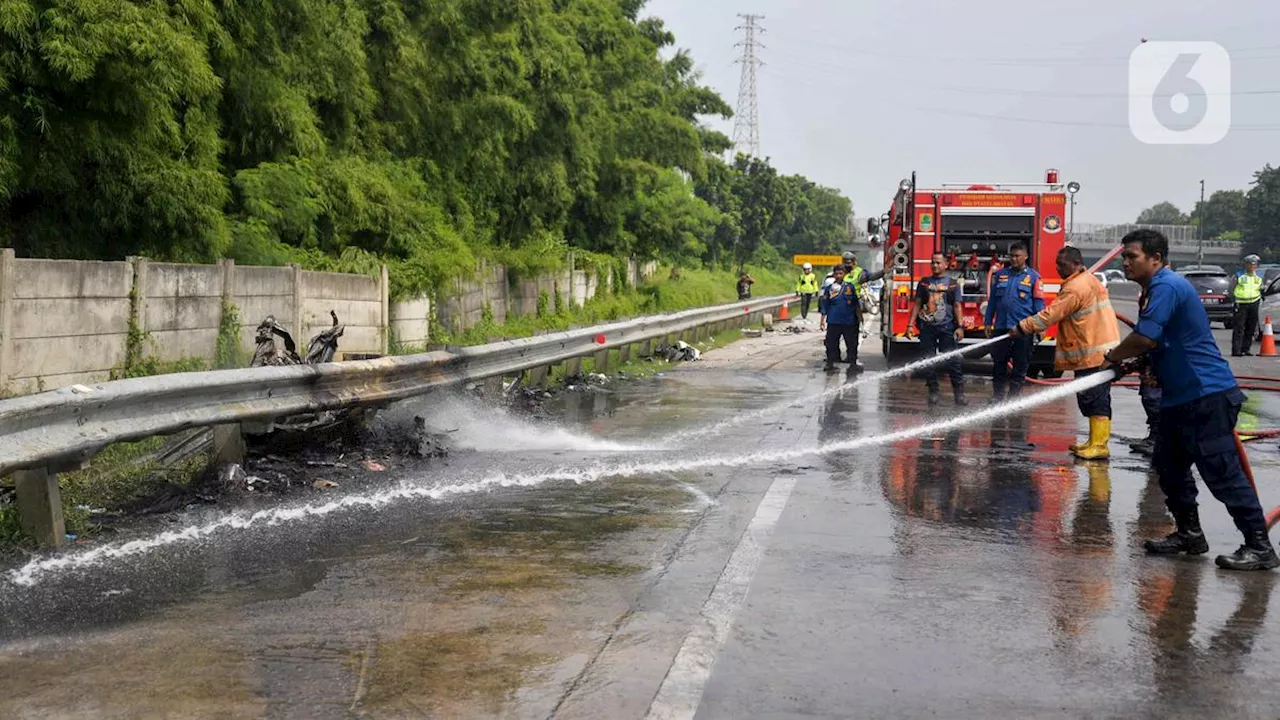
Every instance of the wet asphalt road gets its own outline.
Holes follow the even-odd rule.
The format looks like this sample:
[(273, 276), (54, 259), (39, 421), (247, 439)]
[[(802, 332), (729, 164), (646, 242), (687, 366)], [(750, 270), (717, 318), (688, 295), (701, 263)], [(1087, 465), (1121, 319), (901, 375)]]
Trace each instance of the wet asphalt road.
[[(1280, 718), (1280, 636), (1271, 595), (1280, 573), (1233, 575), (1213, 568), (1212, 554), (1232, 551), (1239, 541), (1223, 508), (1201, 493), (1211, 555), (1194, 559), (1146, 558), (1140, 541), (1170, 528), (1147, 464), (1115, 440), (1111, 463), (1073, 463), (1065, 448), (1084, 426), (1070, 398), (974, 427), (850, 452), (787, 455), (788, 450), (907, 428), (956, 414), (949, 401), (930, 411), (918, 380), (871, 382), (825, 399), (762, 414), (675, 448), (640, 449), (723, 420), (837, 387), (846, 377), (821, 373), (815, 333), (743, 341), (659, 378), (559, 400), (566, 431), (509, 419), (478, 403), (451, 405), (437, 413), (463, 447), (444, 463), (391, 462), (384, 483), (306, 498), (311, 505), (260, 523), (34, 576), (31, 587), (0, 581), (0, 718), (282, 718), (1003, 717), (1124, 718)], [(1280, 453), (1259, 444), (1250, 454), (1268, 506), (1280, 503)], [(1146, 431), (1135, 390), (1115, 389), (1116, 436), (1139, 437)], [(1254, 393), (1242, 422), (1280, 428), (1280, 399)], [(172, 520), (173, 531), (218, 521), (222, 509)], [(868, 342), (862, 351), (869, 370), (882, 367)], [(780, 452), (781, 457), (743, 463), (744, 454)], [(990, 392), (979, 378), (969, 392), (979, 402)], [(362, 500), (345, 509), (328, 506), (342, 496)], [(138, 529), (139, 540), (155, 543), (153, 529)]]

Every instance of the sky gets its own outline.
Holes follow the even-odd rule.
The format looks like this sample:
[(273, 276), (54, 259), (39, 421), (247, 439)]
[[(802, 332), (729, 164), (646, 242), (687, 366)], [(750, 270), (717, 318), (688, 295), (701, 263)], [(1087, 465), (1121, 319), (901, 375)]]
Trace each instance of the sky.
[[(1079, 181), (1075, 222), (1133, 222), (1142, 209), (1168, 199), (1187, 213), (1195, 206), (1203, 179), (1207, 196), (1217, 189), (1248, 189), (1254, 172), (1267, 164), (1280, 165), (1280, 37), (1280, 3), (1275, 0), (1075, 0), (1071, 2), (984, 0), (858, 0), (650, 0), (641, 14), (659, 17), (693, 58), (703, 81), (736, 107), (741, 75), (739, 13), (764, 14), (757, 84), (761, 151), (783, 173), (804, 175), (851, 197), (857, 217), (886, 212), (898, 182), (916, 171), (920, 187), (950, 182), (1043, 182), (1045, 168), (1058, 168), (1062, 182)], [(1230, 91), (1217, 91), (1218, 66), (1204, 61), (1189, 72), (1208, 87), (1211, 118), (1229, 101), (1231, 130), (1214, 144), (1147, 144), (1134, 137), (1129, 127), (1130, 54), (1143, 38), (1154, 41), (1214, 41), (1230, 56)], [(733, 137), (733, 122), (714, 118), (707, 123)], [(1158, 61), (1142, 60), (1136, 67), (1149, 77)]]

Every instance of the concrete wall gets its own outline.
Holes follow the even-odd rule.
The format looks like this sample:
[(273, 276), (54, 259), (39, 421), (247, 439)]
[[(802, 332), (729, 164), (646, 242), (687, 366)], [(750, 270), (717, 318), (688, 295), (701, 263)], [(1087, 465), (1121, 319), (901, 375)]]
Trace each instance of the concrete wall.
[(89, 262), (25, 259), (16, 259), (8, 248), (0, 253), (0, 391), (18, 394), (76, 384), (94, 383), (107, 380), (112, 369), (124, 364), (131, 311), (130, 295), (134, 271), (129, 262)]
[[(391, 350), (392, 335), (397, 348), (419, 348), (429, 343), (433, 308), (426, 297), (390, 302), (386, 269), (379, 277), (306, 271), (299, 268), (238, 266), (230, 260), (213, 265), (172, 264), (132, 258), (124, 262), (63, 261), (15, 258), (12, 250), (0, 249), (0, 392), (19, 393), (104, 381), (125, 365), (131, 321), (146, 334), (139, 355), (169, 362), (197, 358), (213, 365), (225, 303), (234, 306), (239, 316), (239, 346), (245, 359), (252, 353), (256, 327), (269, 314), (292, 333), (302, 354), (311, 336), (331, 326), (331, 309), (346, 328), (339, 344), (339, 359), (349, 354), (382, 354)], [(483, 265), (474, 279), (455, 281), (435, 308), (440, 325), (457, 334), (480, 323), (487, 306), (496, 322), (537, 313), (540, 298), (546, 294), (548, 311), (571, 303), (579, 307), (612, 283), (591, 272), (569, 269), (511, 283), (505, 266)], [(627, 263), (626, 281), (633, 286), (656, 273), (656, 263)]]

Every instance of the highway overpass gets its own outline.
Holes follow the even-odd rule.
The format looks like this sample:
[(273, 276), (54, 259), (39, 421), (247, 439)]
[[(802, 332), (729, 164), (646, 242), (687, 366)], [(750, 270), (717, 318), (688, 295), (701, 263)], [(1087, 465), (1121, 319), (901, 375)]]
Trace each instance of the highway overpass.
[[(1159, 231), (1170, 240), (1171, 259), (1175, 267), (1185, 264), (1195, 264), (1200, 250), (1200, 242), (1197, 236), (1198, 227), (1186, 225), (1091, 224), (1077, 223), (1070, 237), (1070, 243), (1081, 249), (1087, 261), (1091, 262), (1102, 257), (1128, 233), (1138, 228), (1151, 228)], [(1205, 264), (1218, 265), (1230, 269), (1240, 266), (1241, 243), (1212, 240), (1203, 240), (1203, 260)], [(1118, 259), (1112, 266), (1119, 267)]]

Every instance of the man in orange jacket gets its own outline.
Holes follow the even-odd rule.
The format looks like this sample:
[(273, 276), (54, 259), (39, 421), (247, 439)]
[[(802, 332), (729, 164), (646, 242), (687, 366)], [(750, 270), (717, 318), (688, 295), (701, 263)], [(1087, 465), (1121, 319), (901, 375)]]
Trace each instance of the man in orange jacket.
[[(1065, 246), (1056, 257), (1057, 271), (1064, 281), (1055, 301), (1039, 313), (1023, 320), (1010, 331), (1014, 335), (1031, 335), (1045, 332), (1052, 325), (1059, 324), (1055, 359), (1055, 371), (1071, 370), (1077, 378), (1100, 371), (1106, 352), (1120, 344), (1117, 320), (1106, 289), (1086, 267), (1080, 249)], [(1072, 453), (1084, 459), (1105, 459), (1109, 457), (1111, 411), (1110, 382), (1077, 394), (1078, 409), (1090, 420), (1090, 433), (1088, 443), (1071, 445)]]

